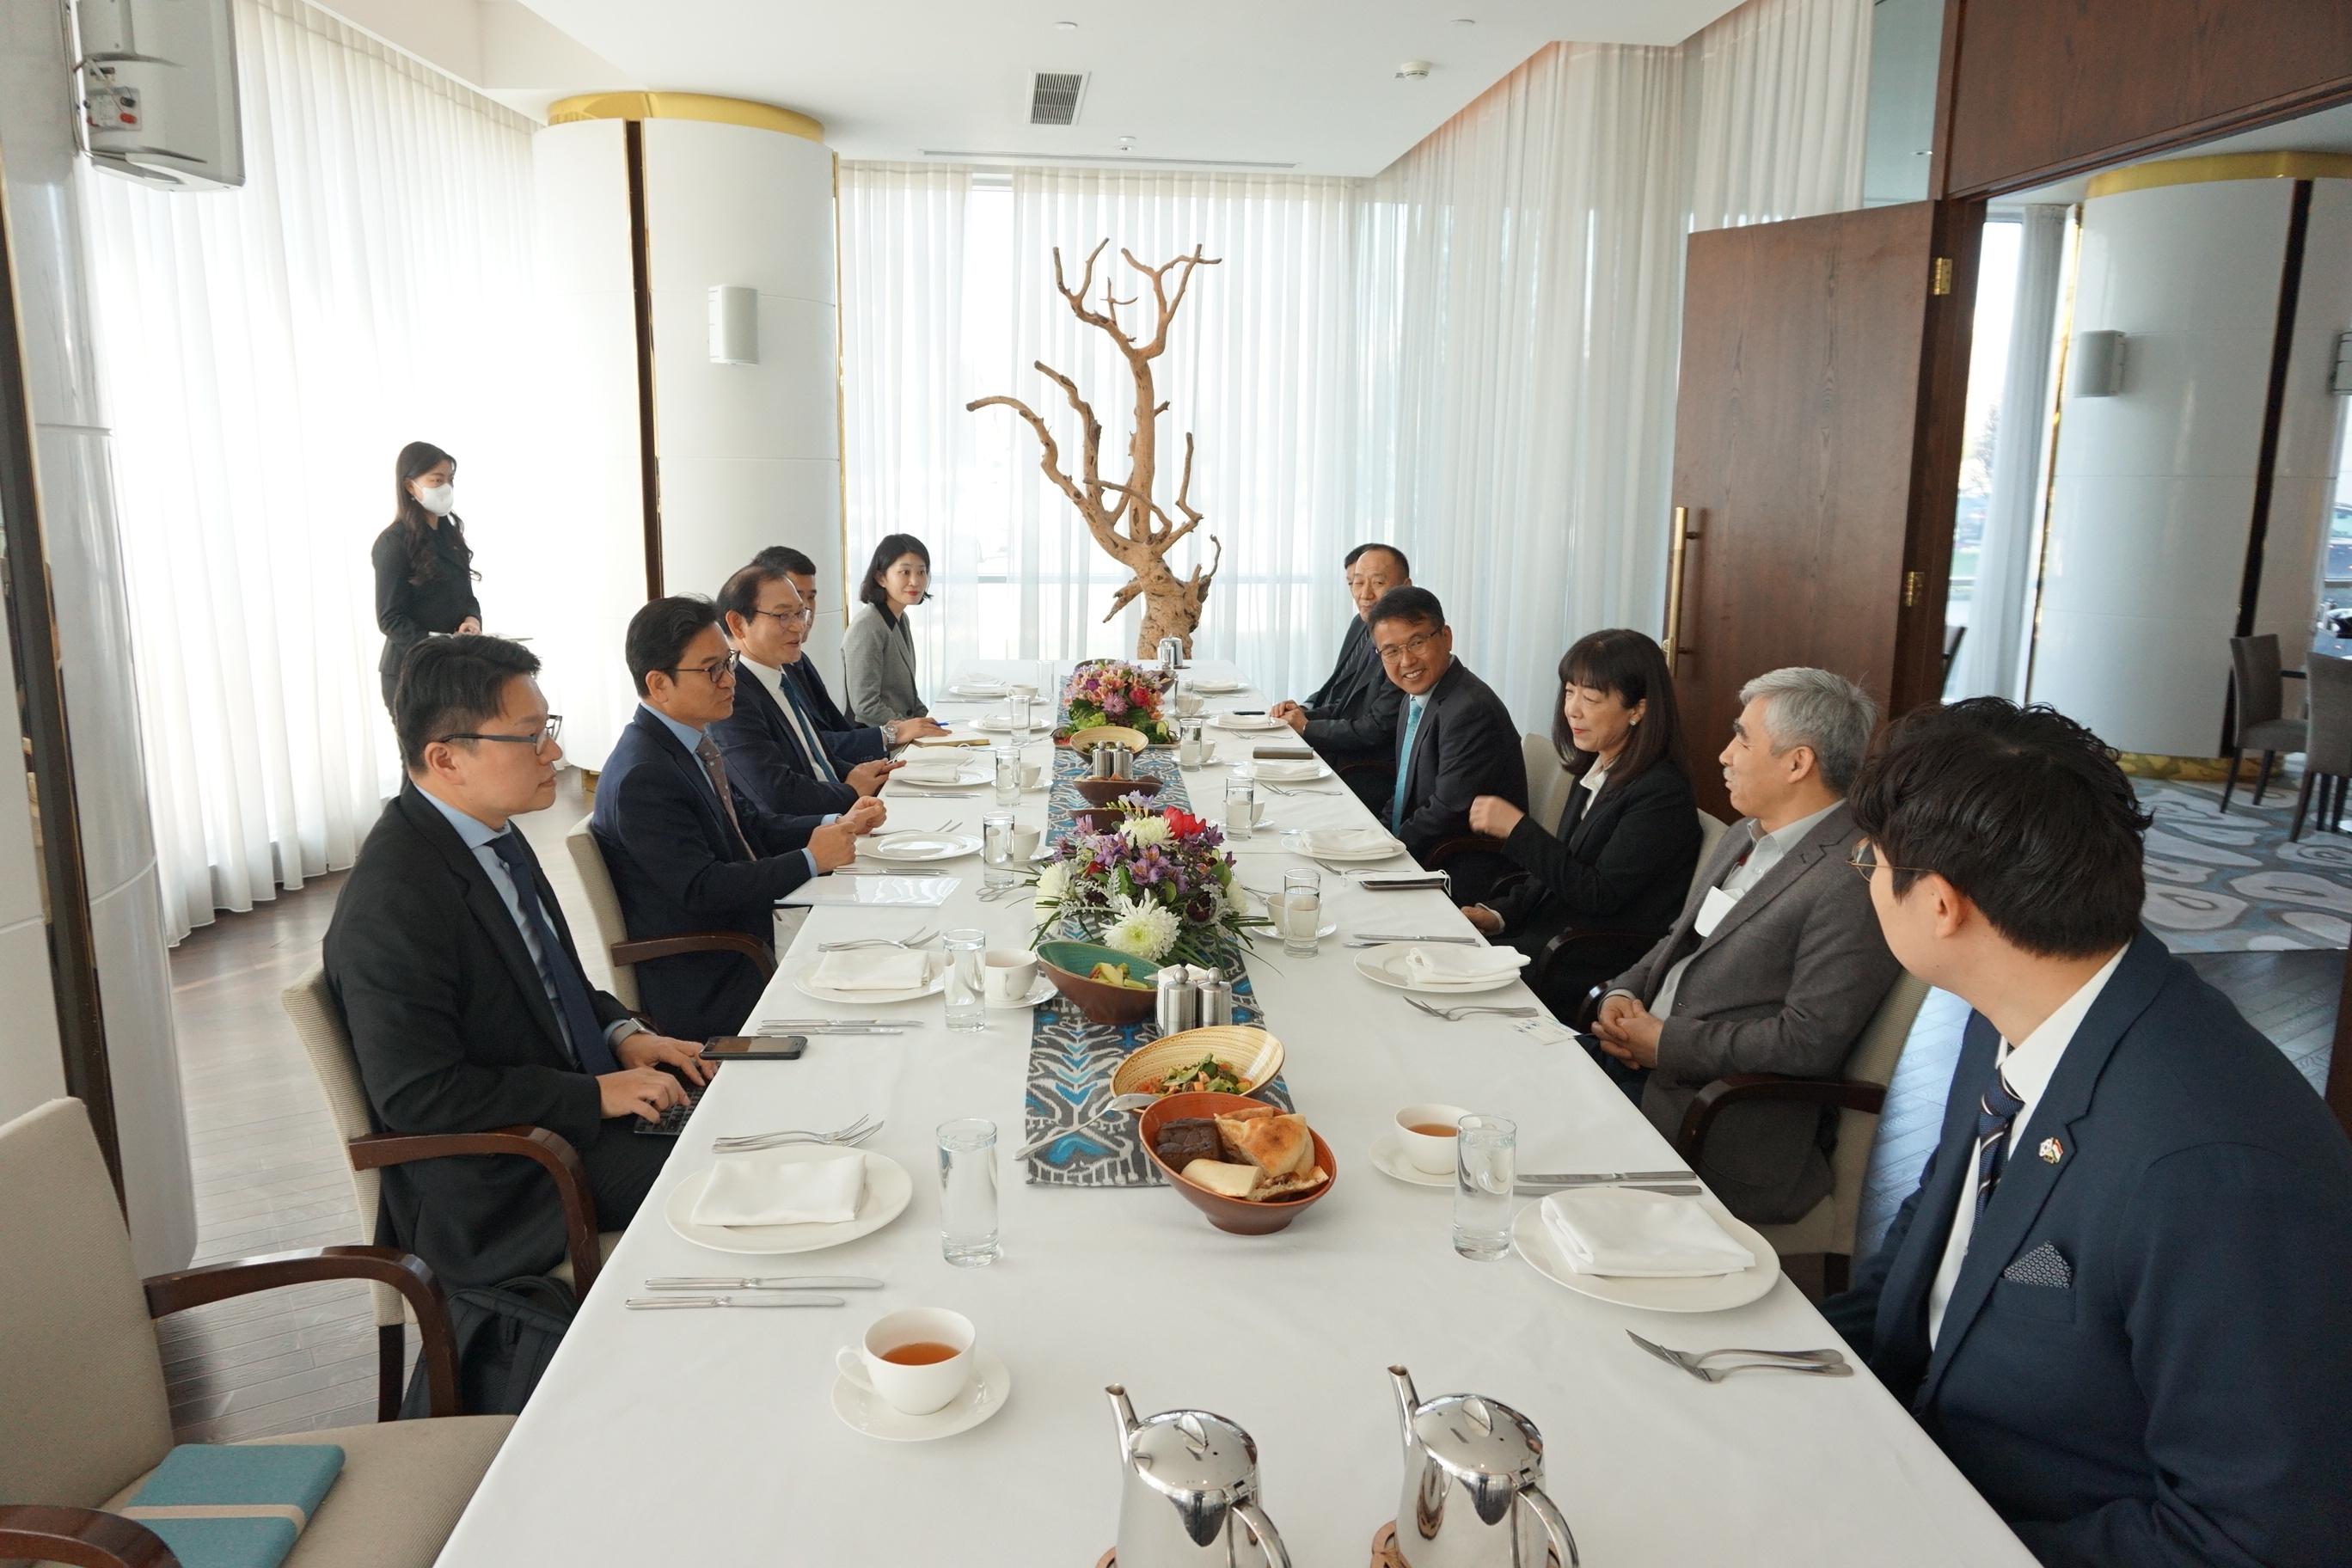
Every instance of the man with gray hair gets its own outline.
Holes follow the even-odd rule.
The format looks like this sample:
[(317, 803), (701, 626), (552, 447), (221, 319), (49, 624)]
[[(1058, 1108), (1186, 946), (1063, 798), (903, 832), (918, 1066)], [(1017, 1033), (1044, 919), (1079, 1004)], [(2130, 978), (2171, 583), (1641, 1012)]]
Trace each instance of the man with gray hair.
[[(1872, 909), (1868, 888), (1845, 864), (1858, 834), (1843, 798), (1866, 753), (1877, 714), (1872, 700), (1850, 680), (1821, 669), (1789, 667), (1748, 682), (1732, 738), (1719, 757), (1732, 804), (1744, 818), (1727, 832), (1702, 868), (1675, 926), (1641, 960), (1608, 985), (1593, 1026), (1602, 1050), (1654, 1124), (1672, 1141), (1698, 1091), (1714, 1079), (1743, 1072), (1832, 1079), (1899, 973)], [(1799, 1219), (1830, 1191), (1829, 1147), (1836, 1128), (1833, 1112), (1810, 1104), (1778, 1101), (1727, 1107), (1710, 1130), (1697, 1171), (1735, 1215), (1756, 1224)]]

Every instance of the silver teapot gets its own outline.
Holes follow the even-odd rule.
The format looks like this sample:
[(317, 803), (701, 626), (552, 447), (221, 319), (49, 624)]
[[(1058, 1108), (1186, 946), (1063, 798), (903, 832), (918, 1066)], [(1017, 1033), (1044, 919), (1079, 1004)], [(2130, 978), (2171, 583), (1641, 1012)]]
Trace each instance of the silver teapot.
[(1578, 1568), (1579, 1553), (1565, 1519), (1543, 1490), (1543, 1439), (1538, 1428), (1517, 1410), (1478, 1395), (1450, 1394), (1423, 1403), (1405, 1367), (1389, 1368), (1399, 1404), (1405, 1462), (1402, 1492), (1395, 1522), (1395, 1548), (1407, 1568), (1544, 1568), (1548, 1541), (1564, 1568)]
[(1116, 1568), (1234, 1568), (1250, 1561), (1235, 1531), (1244, 1531), (1269, 1568), (1290, 1568), (1286, 1548), (1257, 1501), (1258, 1483), (1255, 1444), (1244, 1430), (1225, 1418), (1204, 1411), (1173, 1410), (1139, 1421), (1121, 1384), (1106, 1388), (1119, 1426), (1125, 1477), (1116, 1542)]

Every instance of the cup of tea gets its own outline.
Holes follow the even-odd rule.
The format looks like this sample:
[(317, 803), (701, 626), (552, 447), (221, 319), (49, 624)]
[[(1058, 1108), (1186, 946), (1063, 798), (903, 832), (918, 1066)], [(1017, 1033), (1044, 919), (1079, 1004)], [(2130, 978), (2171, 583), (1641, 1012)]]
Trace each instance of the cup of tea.
[(1038, 956), (1033, 952), (992, 949), (985, 952), (983, 965), (983, 990), (987, 1001), (992, 1005), (1010, 1005), (1025, 997), (1033, 987), (1038, 970)]
[(1458, 1121), (1471, 1113), (1462, 1107), (1434, 1103), (1424, 1103), (1406, 1107), (1396, 1113), (1395, 1122), (1406, 1159), (1417, 1169), (1433, 1175), (1451, 1174), (1456, 1170), (1456, 1136)]
[(953, 1400), (968, 1383), (976, 1332), (971, 1322), (960, 1313), (941, 1309), (912, 1309), (885, 1315), (868, 1328), (857, 1344), (841, 1346), (835, 1358), (841, 1376), (906, 1415), (935, 1413)]

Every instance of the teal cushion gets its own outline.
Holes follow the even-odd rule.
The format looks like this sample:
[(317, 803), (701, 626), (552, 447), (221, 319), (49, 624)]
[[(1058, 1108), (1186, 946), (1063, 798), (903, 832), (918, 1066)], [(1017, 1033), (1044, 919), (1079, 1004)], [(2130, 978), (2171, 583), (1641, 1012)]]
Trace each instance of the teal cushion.
[(183, 1445), (175, 1447), (121, 1512), (159, 1535), (186, 1568), (275, 1568), (285, 1560), (343, 1466), (345, 1455), (340, 1447), (315, 1445), (226, 1446)]

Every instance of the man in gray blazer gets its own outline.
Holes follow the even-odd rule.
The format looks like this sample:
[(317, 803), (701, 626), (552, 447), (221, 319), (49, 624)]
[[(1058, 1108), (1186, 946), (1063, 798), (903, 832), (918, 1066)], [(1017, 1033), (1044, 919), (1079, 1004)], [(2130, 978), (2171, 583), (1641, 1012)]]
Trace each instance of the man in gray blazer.
[[(1853, 683), (1828, 671), (1791, 667), (1759, 677), (1742, 689), (1743, 710), (1720, 760), (1733, 806), (1743, 813), (1703, 867), (1675, 927), (1636, 964), (1609, 984), (1593, 1030), (1654, 1124), (1672, 1140), (1698, 1091), (1712, 1080), (1738, 1072), (1832, 1079), (1898, 975), (1864, 883), (1846, 864), (1857, 834), (1843, 796), (1864, 759), (1875, 721), (1874, 704)], [(1780, 1103), (1731, 1107), (1711, 1129), (1698, 1173), (1736, 1215), (1757, 1224), (1798, 1219), (1831, 1190), (1827, 1154), (1835, 1119), (1817, 1107)]]

